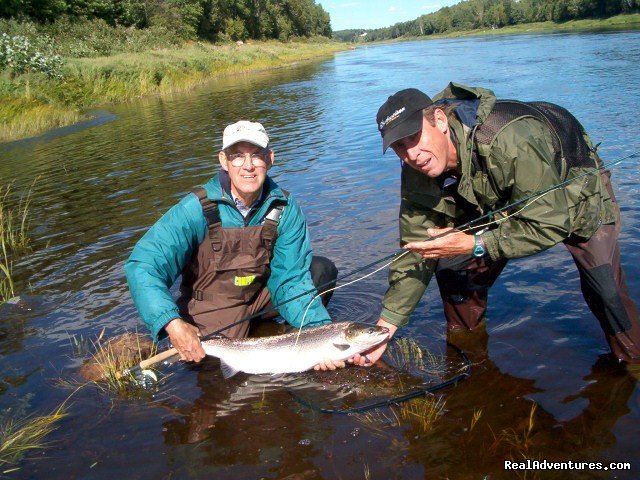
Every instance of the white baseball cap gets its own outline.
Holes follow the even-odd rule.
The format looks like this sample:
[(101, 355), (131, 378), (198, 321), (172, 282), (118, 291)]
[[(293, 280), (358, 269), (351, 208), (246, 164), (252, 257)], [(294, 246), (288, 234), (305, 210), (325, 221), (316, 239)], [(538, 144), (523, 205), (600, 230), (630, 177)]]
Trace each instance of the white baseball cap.
[(223, 150), (239, 142), (247, 142), (263, 148), (266, 148), (269, 142), (269, 138), (263, 125), (257, 122), (243, 120), (227, 126), (224, 130), (222, 146)]

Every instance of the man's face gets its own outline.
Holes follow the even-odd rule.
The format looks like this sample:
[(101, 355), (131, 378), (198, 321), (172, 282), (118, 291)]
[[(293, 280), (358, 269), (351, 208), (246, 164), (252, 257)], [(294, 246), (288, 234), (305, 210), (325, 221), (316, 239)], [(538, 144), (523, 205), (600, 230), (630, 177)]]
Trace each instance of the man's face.
[(456, 167), (455, 158), (451, 161), (450, 148), (450, 142), (446, 117), (442, 118), (437, 114), (436, 119), (436, 126), (432, 126), (423, 116), (422, 121), (422, 129), (415, 134), (401, 139), (393, 143), (391, 147), (401, 160), (417, 171), (432, 178), (438, 177), (446, 170)]
[[(246, 202), (252, 202), (256, 200), (257, 196), (265, 181), (267, 171), (273, 163), (274, 156), (271, 150), (265, 149), (247, 142), (240, 142), (228, 148), (226, 151), (220, 152), (219, 157), (222, 168), (228, 172), (231, 182), (231, 189), (235, 196)], [(261, 157), (265, 160), (261, 163), (257, 157)], [(242, 163), (239, 167), (232, 164), (239, 164)]]

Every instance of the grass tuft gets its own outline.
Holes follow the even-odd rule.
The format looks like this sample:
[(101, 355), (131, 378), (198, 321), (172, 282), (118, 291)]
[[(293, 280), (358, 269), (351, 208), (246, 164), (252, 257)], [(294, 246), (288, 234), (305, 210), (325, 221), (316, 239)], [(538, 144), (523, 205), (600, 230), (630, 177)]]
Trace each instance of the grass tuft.
[(61, 404), (52, 414), (19, 420), (9, 418), (0, 420), (0, 467), (6, 468), (16, 464), (31, 450), (44, 448), (48, 446), (44, 438), (57, 428), (57, 423), (67, 415), (66, 410), (65, 403)]
[(436, 397), (431, 394), (422, 398), (415, 398), (403, 403), (398, 406), (393, 406), (388, 409), (378, 409), (365, 412), (361, 414), (357, 414), (357, 418), (363, 426), (379, 436), (386, 436), (387, 427), (391, 426), (396, 428), (405, 425), (416, 428), (421, 433), (426, 433), (432, 430), (438, 419), (442, 416), (446, 401), (441, 397)]
[[(103, 390), (127, 396), (140, 394), (147, 385), (130, 375), (123, 375), (123, 372), (135, 366), (145, 359), (156, 354), (157, 350), (157, 345), (151, 342), (146, 336), (136, 333), (126, 333), (104, 341), (104, 329), (98, 338), (93, 344), (94, 355), (80, 368), (80, 376), (89, 382), (93, 382)], [(85, 344), (84, 339), (78, 340), (72, 339), (72, 346)]]
[(494, 452), (506, 449), (507, 456), (512, 459), (529, 458), (533, 458), (532, 453), (532, 434), (534, 427), (534, 420), (535, 412), (537, 408), (537, 404), (533, 403), (529, 415), (527, 423), (521, 431), (512, 428), (504, 429), (498, 435), (494, 435), (494, 443), (489, 449)]
[(11, 192), (11, 184), (4, 187), (0, 185), (0, 305), (15, 296), (15, 287), (12, 275), (12, 258), (30, 251), (30, 240), (28, 234), (28, 215), (32, 191), (35, 184), (35, 179), (26, 195), (21, 196), (17, 207), (11, 209), (8, 205)]

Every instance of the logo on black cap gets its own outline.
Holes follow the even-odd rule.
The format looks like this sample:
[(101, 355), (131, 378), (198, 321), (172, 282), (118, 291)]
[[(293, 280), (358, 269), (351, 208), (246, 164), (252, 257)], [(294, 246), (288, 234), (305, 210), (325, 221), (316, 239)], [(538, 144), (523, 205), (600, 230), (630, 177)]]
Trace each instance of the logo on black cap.
[(400, 139), (414, 134), (422, 128), (422, 110), (433, 104), (433, 101), (425, 94), (419, 90), (414, 88), (409, 88), (397, 92), (388, 98), (386, 102), (379, 108), (376, 119), (380, 133), (383, 139), (383, 153), (392, 144)]

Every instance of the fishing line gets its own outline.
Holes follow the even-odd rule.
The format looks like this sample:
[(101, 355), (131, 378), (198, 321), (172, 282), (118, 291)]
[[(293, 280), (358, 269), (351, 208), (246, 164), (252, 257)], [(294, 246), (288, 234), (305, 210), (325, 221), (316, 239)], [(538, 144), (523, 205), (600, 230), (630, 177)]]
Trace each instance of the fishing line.
[[(476, 222), (486, 219), (492, 219), (481, 227), (499, 223), (521, 211), (539, 198), (580, 178), (598, 173), (603, 170), (619, 164), (628, 159), (640, 155), (640, 149), (616, 160), (591, 169), (548, 188), (537, 192), (519, 200), (489, 212), (459, 226), (431, 237), (427, 240), (434, 240), (455, 232), (466, 231), (479, 227)], [(314, 288), (289, 298), (269, 308), (268, 307), (203, 336), (199, 339), (205, 340), (221, 334), (226, 330), (232, 327), (276, 311), (282, 306), (307, 295), (315, 293), (317, 297), (334, 289), (335, 282), (352, 276), (368, 269), (382, 262), (390, 260), (385, 266), (371, 273), (372, 274), (389, 265), (399, 258), (411, 251), (404, 249), (400, 249), (395, 252), (338, 277), (333, 281), (329, 281)], [(507, 216), (496, 219), (492, 218), (497, 214), (524, 203), (526, 204), (519, 210)], [(132, 372), (141, 369), (137, 366), (131, 369)]]
[(392, 263), (410, 252), (410, 250), (403, 250), (401, 254), (397, 256), (391, 261), (387, 263), (375, 270), (365, 275), (354, 280), (338, 286), (333, 287), (315, 295), (308, 303), (305, 310), (298, 332), (294, 346), (296, 346), (305, 321), (308, 310), (313, 302), (315, 300), (319, 297), (324, 294), (347, 286), (358, 282), (382, 270), (387, 267)]
[[(592, 168), (582, 173), (565, 180), (548, 188), (534, 193), (524, 198), (497, 209), (491, 211), (464, 224), (446, 231), (440, 234), (428, 238), (427, 240), (433, 240), (441, 238), (454, 232), (459, 232), (463, 233), (473, 229), (479, 229), (498, 224), (520, 213), (536, 201), (548, 194), (572, 182), (577, 179), (594, 174), (614, 166), (634, 156), (640, 154), (639, 150), (626, 156), (600, 166)], [(364, 279), (372, 275), (385, 268), (411, 251), (402, 249), (392, 255), (396, 257), (389, 262), (370, 273), (345, 284), (325, 290), (315, 295), (309, 302), (306, 307), (301, 324), (300, 328), (300, 332), (309, 309), (314, 300), (324, 294), (352, 284)], [(486, 223), (478, 225), (476, 223), (487, 218), (491, 218), (498, 214), (516, 206), (521, 205), (522, 203), (526, 204), (516, 211), (508, 214), (497, 219), (493, 219)], [(364, 269), (391, 258), (392, 257), (388, 256), (363, 268), (344, 276), (342, 278), (358, 273)]]
[[(534, 193), (526, 197), (499, 208), (491, 211), (459, 226), (454, 229), (450, 230), (429, 238), (428, 240), (440, 238), (454, 231), (463, 231), (460, 229), (466, 229), (477, 228), (475, 223), (485, 219), (490, 218), (509, 209), (527, 202), (532, 203), (530, 200), (535, 200), (551, 192), (567, 185), (577, 179), (598, 173), (609, 168), (619, 164), (628, 159), (640, 154), (640, 149), (616, 160), (590, 169), (580, 174), (574, 176), (552, 186)], [(485, 225), (490, 225), (501, 220), (492, 220)]]
[[(639, 154), (640, 149), (616, 160), (591, 169), (557, 184), (487, 213), (455, 228), (429, 238), (429, 240), (437, 239), (457, 231), (466, 231), (473, 228), (477, 228), (476, 223), (482, 220), (490, 218), (511, 208), (529, 202), (524, 208), (537, 199), (578, 179), (605, 170)], [(345, 279), (381, 263), (390, 260), (389, 265), (402, 256), (406, 255), (409, 250), (400, 249), (395, 252), (338, 277), (333, 281), (329, 281), (319, 286), (289, 298), (279, 303), (236, 321), (229, 325), (203, 336), (200, 340), (205, 340), (219, 334), (232, 327), (278, 310), (282, 306), (307, 295), (319, 293), (321, 295), (329, 291), (334, 286), (334, 282)], [(505, 217), (491, 220), (485, 224), (490, 225), (504, 221)], [(511, 215), (519, 213), (521, 209)]]

